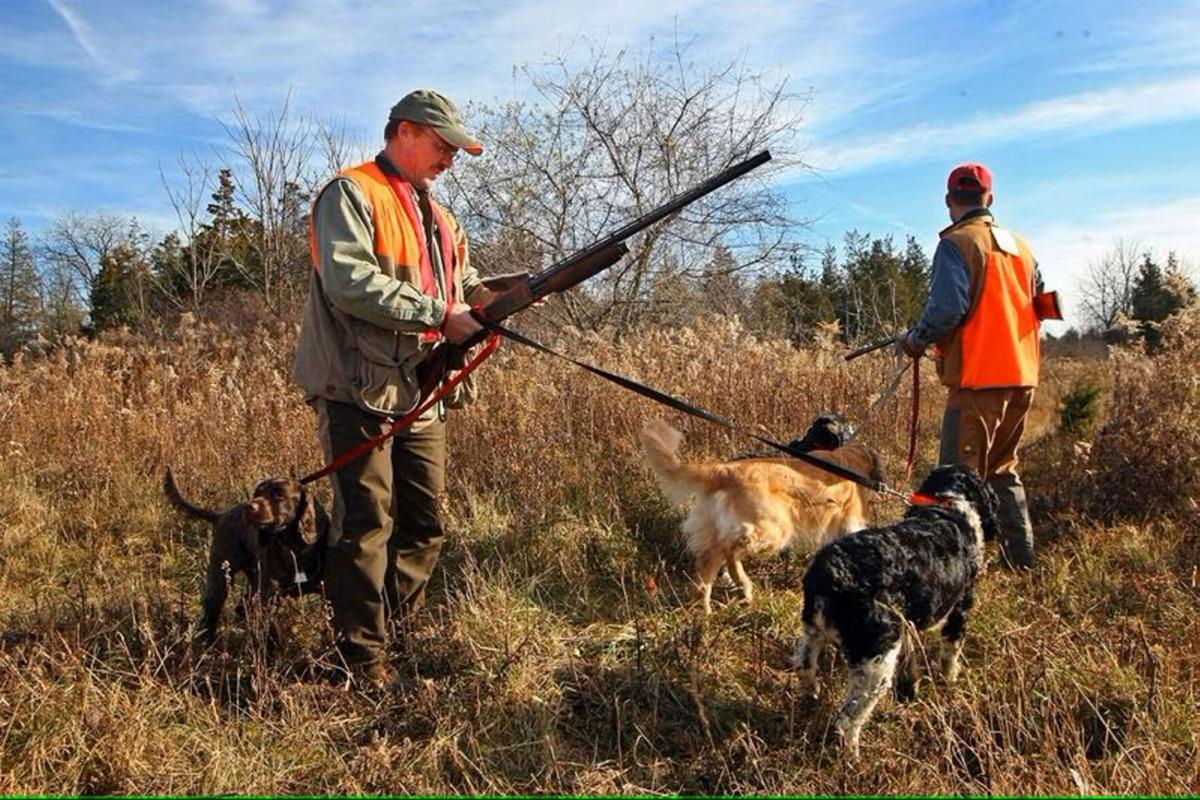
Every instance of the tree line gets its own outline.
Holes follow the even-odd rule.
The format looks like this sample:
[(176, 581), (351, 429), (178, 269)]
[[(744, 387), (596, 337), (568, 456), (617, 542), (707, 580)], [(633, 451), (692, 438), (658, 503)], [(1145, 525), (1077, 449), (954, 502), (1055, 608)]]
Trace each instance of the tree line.
[[(536, 324), (624, 334), (643, 324), (681, 325), (701, 315), (739, 313), (752, 329), (803, 341), (821, 321), (837, 319), (848, 337), (892, 329), (911, 318), (927, 283), (928, 261), (917, 244), (851, 232), (839, 249), (810, 252), (800, 242), (806, 223), (792, 217), (776, 178), (790, 170), (804, 170), (798, 137), (807, 97), (739, 61), (708, 67), (695, 64), (683, 42), (613, 52), (583, 40), (559, 59), (518, 69), (528, 100), (495, 105), (471, 104), (464, 113), (489, 147), (486, 159), (461, 158), (437, 189), (468, 230), (474, 263), (485, 274), (546, 267), (728, 166), (766, 148), (773, 152), (772, 162), (631, 241), (631, 251), (617, 266), (547, 306)], [(279, 111), (257, 115), (237, 105), (225, 123), (226, 146), (211, 159), (185, 153), (171, 169), (159, 169), (177, 224), (165, 234), (150, 231), (137, 220), (104, 213), (64, 212), (33, 242), (19, 219), (8, 220), (0, 285), (0, 346), (6, 354), (39, 336), (154, 326), (185, 310), (203, 315), (229, 297), (247, 297), (275, 313), (293, 311), (307, 289), (310, 266), (307, 217), (314, 195), (337, 168), (368, 157), (378, 148), (353, 141), (336, 125), (294, 114), (286, 100)]]
[[(65, 213), (34, 243), (19, 218), (8, 219), (0, 249), (0, 354), (9, 355), (27, 343), (69, 335), (90, 335), (120, 326), (137, 331), (169, 324), (183, 310), (206, 316), (214, 308), (250, 298), (258, 308), (294, 313), (306, 289), (309, 269), (307, 211), (294, 214), (288, 234), (279, 240), (279, 274), (267, 271), (254, 245), (262, 224), (231, 200), (236, 189), (228, 172), (222, 171), (201, 223), (191, 238), (173, 230), (156, 239), (135, 219), (106, 214)], [(929, 260), (911, 236), (899, 247), (893, 238), (850, 231), (839, 248), (831, 243), (818, 253), (792, 251), (784, 268), (753, 273), (740, 268), (731, 249), (720, 244), (689, 273), (669, 269), (648, 278), (644, 299), (631, 296), (623, 302), (640, 307), (635, 315), (614, 301), (628, 327), (619, 330), (604, 316), (582, 328), (620, 333), (637, 325), (682, 326), (709, 315), (737, 315), (753, 333), (805, 343), (832, 324), (844, 339), (879, 336), (908, 324), (918, 313), (928, 284)], [(568, 321), (541, 320), (547, 327), (576, 326), (567, 307), (558, 313)], [(578, 295), (570, 301), (577, 307), (600, 300)]]
[[(807, 96), (737, 60), (710, 68), (690, 59), (686, 42), (613, 52), (582, 39), (558, 60), (517, 69), (527, 100), (494, 105), (470, 104), (464, 114), (489, 147), (485, 159), (461, 158), (437, 188), (469, 232), (473, 263), (485, 274), (544, 268), (726, 167), (766, 148), (773, 161), (636, 238), (621, 263), (550, 304), (529, 324), (624, 334), (644, 324), (683, 325), (700, 316), (735, 313), (756, 333), (803, 342), (832, 327), (846, 340), (878, 336), (912, 324), (928, 288), (930, 262), (917, 241), (854, 231), (816, 251), (804, 244), (807, 223), (792, 216), (779, 178), (805, 169), (799, 137)], [(135, 330), (163, 324), (183, 311), (206, 315), (216, 308), (255, 304), (276, 314), (294, 313), (308, 286), (310, 265), (307, 217), (316, 192), (338, 168), (368, 158), (379, 148), (351, 138), (339, 124), (295, 114), (286, 98), (279, 110), (259, 115), (237, 104), (223, 125), (226, 145), (210, 158), (188, 153), (160, 175), (177, 224), (165, 233), (150, 231), (136, 219), (105, 213), (64, 212), (33, 241), (20, 219), (9, 219), (0, 251), (0, 353), (7, 354), (36, 339), (124, 326)], [(1088, 326), (1109, 329), (1120, 315), (1152, 323), (1172, 307), (1165, 295), (1181, 287), (1172, 255), (1161, 269), (1147, 255), (1135, 274), (1123, 254), (1096, 275)], [(1109, 271), (1119, 271), (1113, 293)]]

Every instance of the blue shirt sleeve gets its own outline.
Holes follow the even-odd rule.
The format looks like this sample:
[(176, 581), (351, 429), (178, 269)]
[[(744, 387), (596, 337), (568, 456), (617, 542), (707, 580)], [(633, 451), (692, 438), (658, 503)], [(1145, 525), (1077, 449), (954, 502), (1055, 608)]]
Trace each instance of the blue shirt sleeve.
[(933, 341), (949, 334), (959, 325), (969, 309), (970, 303), (970, 275), (961, 254), (956, 246), (947, 238), (939, 242), (933, 257), (930, 291), (919, 320), (913, 330), (913, 336), (918, 346), (925, 347)]

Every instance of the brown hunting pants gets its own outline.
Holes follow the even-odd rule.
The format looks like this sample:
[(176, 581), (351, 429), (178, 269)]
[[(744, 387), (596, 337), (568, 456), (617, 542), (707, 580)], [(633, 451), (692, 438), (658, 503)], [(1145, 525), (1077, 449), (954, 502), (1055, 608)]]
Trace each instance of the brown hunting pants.
[[(445, 488), (445, 423), (439, 419), (413, 431), (410, 427), (331, 476), (334, 493), (331, 524), (331, 540), (324, 581), (333, 610), (333, 624), (342, 656), (353, 666), (383, 660), (387, 620), (409, 614), (422, 604), (427, 583), (440, 553), (444, 536), (438, 508)], [(327, 460), (390, 427), (390, 421), (352, 405), (319, 399), (315, 403), (320, 438)]]
[(960, 463), (974, 468), (995, 490), (1000, 501), (1001, 545), (1002, 554), (1010, 564), (1023, 567), (1031, 566), (1034, 560), (1033, 535), (1024, 488), (1017, 471), (1018, 461), (1017, 449), (1024, 432), (1035, 389), (1027, 387), (988, 389), (950, 389), (942, 425), (940, 463)]

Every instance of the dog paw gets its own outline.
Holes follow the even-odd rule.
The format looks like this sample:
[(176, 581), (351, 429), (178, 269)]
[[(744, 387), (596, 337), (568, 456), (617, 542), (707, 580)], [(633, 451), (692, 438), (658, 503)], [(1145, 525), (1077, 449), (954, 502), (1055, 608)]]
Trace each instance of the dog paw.
[(860, 762), (861, 756), (859, 737), (859, 731), (840, 719), (835, 725), (835, 730), (844, 758), (852, 763)]

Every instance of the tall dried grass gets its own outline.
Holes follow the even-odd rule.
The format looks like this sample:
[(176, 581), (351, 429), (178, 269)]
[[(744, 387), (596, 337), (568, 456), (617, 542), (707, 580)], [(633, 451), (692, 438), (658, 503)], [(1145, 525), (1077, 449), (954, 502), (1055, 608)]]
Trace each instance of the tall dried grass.
[[(828, 730), (845, 678), (839, 663), (826, 666), (821, 700), (797, 701), (786, 662), (798, 617), (803, 559), (787, 557), (750, 568), (763, 590), (749, 608), (732, 601), (707, 622), (695, 614), (674, 511), (659, 497), (637, 451), (633, 431), (659, 408), (574, 370), (507, 346), (482, 370), (482, 402), (452, 418), (450, 544), (435, 580), (431, 607), (393, 645), (402, 685), (383, 695), (354, 694), (312, 676), (330, 646), (325, 606), (318, 597), (287, 605), (277, 613), (294, 635), (268, 656), (257, 621), (228, 619), (219, 647), (201, 652), (189, 644), (206, 543), (205, 527), (172, 515), (157, 488), (163, 464), (171, 462), (188, 492), (215, 506), (235, 501), (261, 476), (319, 465), (312, 418), (287, 378), (295, 328), (274, 323), (241, 332), (186, 320), (171, 339), (78, 341), (0, 371), (0, 792), (626, 793), (631, 792), (1178, 792), (1199, 789), (1195, 527), (1150, 508), (1134, 522), (1102, 513), (1092, 487), (1126, 479), (1116, 456), (1148, 413), (1165, 415), (1164, 398), (1191, 400), (1198, 373), (1181, 345), (1154, 364), (1126, 355), (1107, 363), (1052, 362), (1035, 412), (1028, 464), (1032, 494), (1063, 501), (1039, 511), (1045, 558), (1034, 573), (988, 573), (968, 639), (966, 675), (956, 688), (933, 685), (912, 705), (885, 703), (866, 732), (861, 766), (839, 763)], [(782, 437), (799, 432), (817, 411), (833, 408), (859, 420), (891, 367), (883, 356), (845, 364), (831, 343), (805, 350), (750, 338), (735, 322), (716, 320), (690, 330), (646, 333), (618, 344), (573, 337), (563, 344), (588, 358)], [(1105, 419), (1089, 454), (1052, 431), (1059, 398), (1083, 377), (1106, 389)], [(1200, 452), (1186, 431), (1164, 427), (1153, 435), (1177, 460), (1165, 474), (1150, 445), (1132, 452), (1164, 497), (1189, 484), (1182, 466)], [(899, 481), (906, 441), (906, 389), (862, 433), (889, 458), (889, 477)], [(688, 454), (718, 456), (753, 446), (720, 429), (673, 416), (688, 435)], [(941, 394), (926, 370), (919, 472), (933, 462)], [(1159, 391), (1138, 392), (1135, 374), (1161, 369)], [(893, 517), (900, 508), (880, 500), (875, 515)]]

